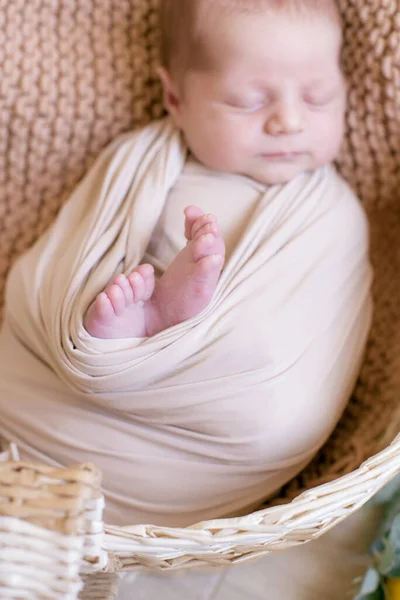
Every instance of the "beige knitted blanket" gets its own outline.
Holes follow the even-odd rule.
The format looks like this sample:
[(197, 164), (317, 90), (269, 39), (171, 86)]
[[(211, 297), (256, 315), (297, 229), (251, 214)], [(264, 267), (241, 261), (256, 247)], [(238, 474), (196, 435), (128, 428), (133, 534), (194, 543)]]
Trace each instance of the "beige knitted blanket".
[[(204, 519), (238, 513), (256, 505), (302, 469), (329, 436), (341, 415), (358, 375), (371, 317), (370, 289), (371, 279), (366, 221), (357, 199), (332, 166), (301, 175), (287, 185), (263, 187), (249, 222), (228, 260), (209, 308), (195, 318), (147, 339), (101, 340), (92, 338), (82, 326), (83, 315), (94, 297), (118, 271), (128, 272), (141, 262), (171, 188), (179, 178), (187, 155), (178, 133), (167, 118), (140, 131), (120, 137), (106, 149), (66, 203), (52, 227), (13, 267), (7, 284), (5, 322), (0, 338), (0, 435), (19, 444), (24, 459), (63, 464), (91, 459), (103, 472), (107, 506), (106, 518), (118, 524), (148, 522), (183, 526)], [(219, 198), (211, 184), (204, 192), (218, 207)]]

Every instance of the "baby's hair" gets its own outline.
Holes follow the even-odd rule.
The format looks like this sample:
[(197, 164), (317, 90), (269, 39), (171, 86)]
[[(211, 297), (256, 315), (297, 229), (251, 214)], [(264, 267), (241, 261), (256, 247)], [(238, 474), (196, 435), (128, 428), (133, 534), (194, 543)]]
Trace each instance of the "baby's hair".
[(247, 13), (267, 10), (283, 12), (292, 15), (308, 13), (326, 15), (341, 27), (341, 17), (335, 0), (161, 0), (161, 26), (162, 40), (161, 49), (162, 63), (165, 68), (176, 75), (181, 75), (189, 69), (199, 69), (207, 67), (207, 53), (206, 49), (207, 29), (212, 22), (216, 12), (243, 12)]

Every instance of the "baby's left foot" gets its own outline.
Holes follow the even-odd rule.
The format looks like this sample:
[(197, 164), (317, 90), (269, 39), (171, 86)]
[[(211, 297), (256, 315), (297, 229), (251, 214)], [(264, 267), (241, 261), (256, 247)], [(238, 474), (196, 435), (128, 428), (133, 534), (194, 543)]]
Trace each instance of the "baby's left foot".
[(148, 264), (138, 266), (129, 276), (118, 275), (104, 291), (99, 294), (87, 312), (84, 321), (84, 327), (93, 337), (109, 339), (133, 337), (143, 337), (147, 336), (144, 308), (144, 303), (152, 296), (155, 285), (154, 268)]

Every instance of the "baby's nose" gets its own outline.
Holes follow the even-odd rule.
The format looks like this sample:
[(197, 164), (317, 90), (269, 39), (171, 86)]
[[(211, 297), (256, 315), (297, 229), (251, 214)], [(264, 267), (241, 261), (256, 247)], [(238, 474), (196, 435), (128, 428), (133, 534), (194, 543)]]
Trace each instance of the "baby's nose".
[(304, 116), (302, 108), (298, 103), (286, 102), (278, 104), (274, 111), (266, 121), (264, 130), (268, 134), (274, 136), (292, 134), (301, 132), (304, 130), (305, 122)]

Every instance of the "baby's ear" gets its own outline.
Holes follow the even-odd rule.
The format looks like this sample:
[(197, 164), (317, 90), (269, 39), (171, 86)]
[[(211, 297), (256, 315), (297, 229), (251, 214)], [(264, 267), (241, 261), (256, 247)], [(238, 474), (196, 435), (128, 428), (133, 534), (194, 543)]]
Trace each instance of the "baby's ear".
[(174, 82), (168, 70), (163, 67), (158, 67), (157, 73), (161, 81), (163, 92), (163, 98), (164, 106), (177, 126), (179, 127), (181, 102), (178, 88)]

